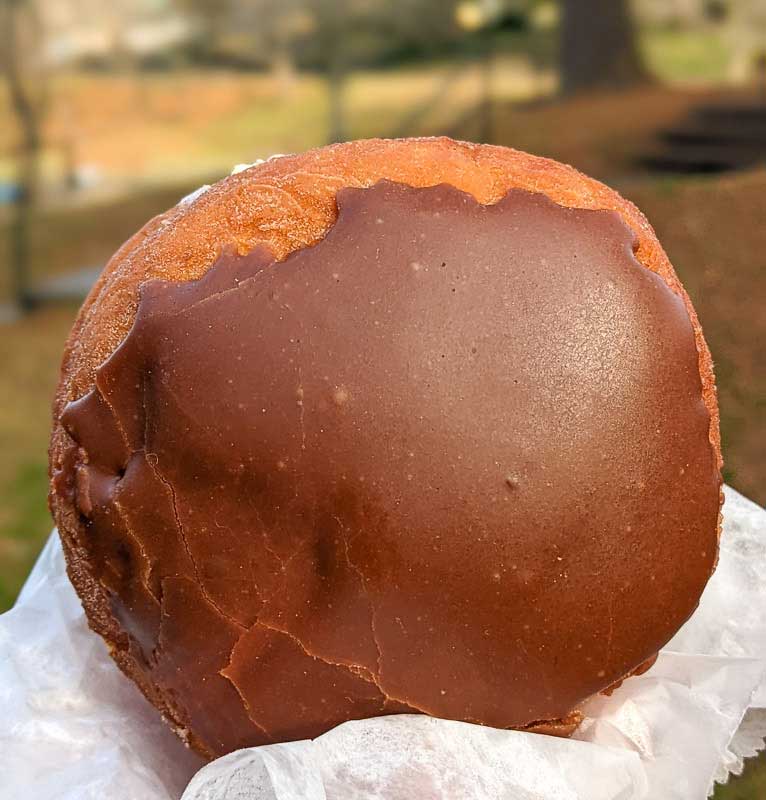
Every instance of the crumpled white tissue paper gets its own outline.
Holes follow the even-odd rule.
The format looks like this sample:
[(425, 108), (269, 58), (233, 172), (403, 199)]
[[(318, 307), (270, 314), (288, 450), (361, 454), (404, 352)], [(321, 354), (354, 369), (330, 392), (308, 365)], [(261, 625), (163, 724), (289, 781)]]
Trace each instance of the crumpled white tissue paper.
[(13, 610), (0, 617), (0, 800), (187, 800), (491, 800), (704, 800), (714, 783), (742, 770), (743, 760), (763, 748), (766, 735), (766, 512), (727, 486), (720, 562), (697, 611), (646, 674), (630, 679), (610, 697), (595, 697), (584, 707), (585, 721), (571, 740), (410, 715), (394, 716), (346, 723), (315, 740), (241, 750), (206, 766), (183, 745), (112, 662), (102, 641), (88, 630), (79, 601), (67, 579), (58, 536), (51, 536)]

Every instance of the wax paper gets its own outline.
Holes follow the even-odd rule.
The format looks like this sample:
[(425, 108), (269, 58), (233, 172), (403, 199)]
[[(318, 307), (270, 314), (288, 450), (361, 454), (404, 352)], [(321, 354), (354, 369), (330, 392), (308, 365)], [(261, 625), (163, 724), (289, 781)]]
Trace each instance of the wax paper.
[(766, 512), (727, 487), (720, 562), (697, 611), (645, 675), (629, 679), (610, 697), (595, 697), (584, 706), (585, 720), (573, 738), (568, 740), (407, 714), (346, 723), (315, 740), (242, 750), (203, 767), (110, 660), (103, 642), (87, 628), (81, 606), (65, 574), (60, 544), (54, 532), (13, 609), (0, 617), (0, 800), (182, 800), (455, 800), (658, 800), (703, 800), (716, 781), (724, 781), (763, 746), (766, 733)]

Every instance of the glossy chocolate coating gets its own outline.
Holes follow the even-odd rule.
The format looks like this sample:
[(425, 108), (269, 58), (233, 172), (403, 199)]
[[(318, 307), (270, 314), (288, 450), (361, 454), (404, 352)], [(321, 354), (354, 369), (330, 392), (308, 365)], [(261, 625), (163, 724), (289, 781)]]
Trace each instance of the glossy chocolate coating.
[(135, 323), (126, 340), (98, 371), (95, 390), (68, 406), (63, 418), (75, 450), (56, 479), (59, 490), (73, 493), (97, 576), (110, 592), (113, 612), (140, 651), (146, 673), (181, 719), (216, 754), (247, 744), (314, 736), (346, 719), (410, 710), (506, 728), (563, 718), (586, 698), (622, 678), (661, 647), (693, 610), (716, 561), (720, 479), (703, 398), (693, 329), (682, 299), (633, 257), (633, 235), (614, 212), (567, 209), (539, 195), (515, 189), (490, 207), (447, 185), (421, 189), (383, 181), (368, 189), (341, 189), (338, 220), (322, 241), (276, 264), (266, 251), (223, 254), (199, 282), (144, 284)]

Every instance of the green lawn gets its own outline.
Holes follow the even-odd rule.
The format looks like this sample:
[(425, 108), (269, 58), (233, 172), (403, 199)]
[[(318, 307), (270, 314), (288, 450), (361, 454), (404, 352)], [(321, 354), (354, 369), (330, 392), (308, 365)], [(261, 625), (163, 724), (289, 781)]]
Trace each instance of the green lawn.
[(0, 611), (10, 607), (52, 525), (46, 505), (47, 477), (46, 449), (49, 426), (49, 405), (55, 383), (57, 369), (64, 338), (73, 317), (74, 308), (46, 310), (0, 329), (0, 486)]
[(731, 51), (729, 42), (724, 31), (716, 28), (705, 28), (700, 30), (660, 29), (645, 31), (641, 38), (641, 49), (650, 69), (655, 76), (664, 82), (703, 84), (718, 83), (726, 79)]
[(766, 796), (766, 755), (762, 754), (757, 758), (748, 760), (742, 776), (730, 779), (729, 784), (717, 786), (712, 800), (763, 800)]

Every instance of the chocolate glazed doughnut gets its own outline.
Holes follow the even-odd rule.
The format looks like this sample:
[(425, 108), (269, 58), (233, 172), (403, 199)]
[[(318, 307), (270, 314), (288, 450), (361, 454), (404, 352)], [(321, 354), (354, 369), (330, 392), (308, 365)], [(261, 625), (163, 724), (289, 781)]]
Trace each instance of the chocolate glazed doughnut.
[(434, 139), (351, 143), (270, 161), (226, 179), (198, 198), (152, 221), (117, 253), (85, 303), (68, 342), (54, 409), (50, 498), (72, 578), (92, 626), (107, 642), (115, 661), (196, 750), (211, 758), (243, 746), (315, 736), (346, 720), (390, 713), (423, 713), (489, 725), (568, 733), (584, 700), (643, 668), (691, 614), (716, 563), (721, 485), (717, 406), (710, 357), (693, 309), (648, 223), (629, 202), (568, 167), (511, 150)]

